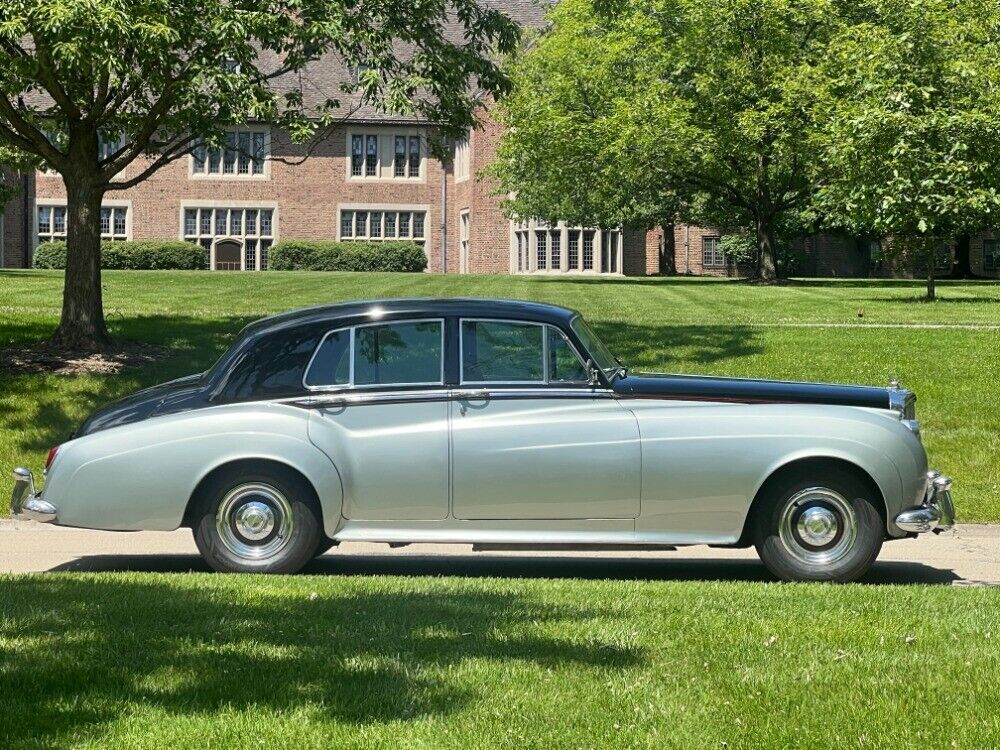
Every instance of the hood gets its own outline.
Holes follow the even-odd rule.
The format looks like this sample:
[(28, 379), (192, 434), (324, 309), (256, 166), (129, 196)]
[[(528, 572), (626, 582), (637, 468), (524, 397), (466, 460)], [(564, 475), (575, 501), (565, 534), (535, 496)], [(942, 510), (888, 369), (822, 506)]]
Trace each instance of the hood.
[(783, 381), (681, 375), (673, 375), (629, 372), (626, 376), (615, 379), (613, 386), (615, 391), (624, 397), (674, 400), (714, 401), (736, 403), (791, 403), (837, 405), (886, 409), (891, 407), (889, 389), (875, 387)]
[(79, 437), (97, 431), (140, 421), (155, 415), (184, 410), (207, 404), (207, 396), (203, 382), (203, 377), (201, 373), (181, 378), (142, 390), (107, 405), (92, 414), (72, 436)]

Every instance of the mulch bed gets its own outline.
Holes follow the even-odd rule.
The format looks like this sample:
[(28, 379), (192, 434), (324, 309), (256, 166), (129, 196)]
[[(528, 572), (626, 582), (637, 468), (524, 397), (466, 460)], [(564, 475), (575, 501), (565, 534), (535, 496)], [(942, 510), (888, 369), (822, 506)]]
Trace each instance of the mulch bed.
[(130, 342), (117, 342), (103, 351), (93, 352), (72, 351), (46, 342), (39, 342), (28, 346), (0, 349), (0, 375), (54, 374), (61, 375), (99, 374), (104, 375), (114, 375), (125, 369), (145, 365), (165, 357), (168, 352), (162, 347)]

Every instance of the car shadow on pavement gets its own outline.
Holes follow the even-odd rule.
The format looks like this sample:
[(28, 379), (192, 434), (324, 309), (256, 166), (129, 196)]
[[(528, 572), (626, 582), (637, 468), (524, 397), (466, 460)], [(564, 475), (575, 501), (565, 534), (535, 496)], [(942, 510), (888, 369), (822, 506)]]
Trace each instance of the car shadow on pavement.
[[(400, 553), (356, 555), (333, 553), (317, 558), (304, 569), (304, 574), (350, 576), (381, 575), (480, 578), (541, 578), (595, 580), (689, 581), (736, 581), (765, 582), (775, 580), (759, 560), (731, 559), (666, 559), (506, 555), (480, 554), (433, 555)], [(98, 555), (83, 557), (53, 567), (50, 572), (148, 572), (165, 573), (204, 572), (210, 569), (198, 555), (171, 554), (167, 555)], [(908, 561), (878, 561), (861, 582), (867, 584), (927, 584), (950, 585), (962, 580), (954, 571)]]

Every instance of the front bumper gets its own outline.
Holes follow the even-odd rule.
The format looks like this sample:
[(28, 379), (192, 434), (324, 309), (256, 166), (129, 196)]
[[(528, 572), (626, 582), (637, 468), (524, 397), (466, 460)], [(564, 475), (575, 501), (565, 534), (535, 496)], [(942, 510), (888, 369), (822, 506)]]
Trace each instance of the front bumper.
[(11, 515), (15, 518), (23, 520), (30, 520), (45, 523), (50, 523), (56, 521), (57, 511), (55, 506), (42, 498), (42, 493), (35, 490), (33, 474), (30, 470), (19, 467), (14, 470), (13, 475), (15, 482), (11, 500)]
[(895, 523), (901, 530), (911, 533), (924, 533), (931, 531), (938, 533), (951, 529), (955, 523), (955, 512), (951, 492), (952, 480), (935, 471), (929, 471), (927, 475), (927, 485), (924, 502), (921, 506), (904, 511), (896, 517)]

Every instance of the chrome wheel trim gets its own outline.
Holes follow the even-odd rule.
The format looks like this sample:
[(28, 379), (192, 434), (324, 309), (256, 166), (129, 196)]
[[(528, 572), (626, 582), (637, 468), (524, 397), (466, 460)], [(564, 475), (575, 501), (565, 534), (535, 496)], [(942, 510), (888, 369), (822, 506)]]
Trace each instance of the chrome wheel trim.
[(802, 490), (789, 498), (781, 512), (779, 523), (779, 537), (787, 552), (799, 561), (812, 565), (827, 565), (835, 563), (844, 558), (853, 547), (857, 536), (857, 519), (853, 508), (844, 496), (828, 488), (814, 487)]
[(286, 497), (273, 486), (261, 483), (246, 483), (231, 489), (220, 501), (216, 514), (216, 527), (219, 538), (225, 548), (238, 557), (248, 560), (262, 560), (276, 555), (289, 543), (293, 528), (292, 507)]

